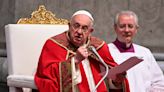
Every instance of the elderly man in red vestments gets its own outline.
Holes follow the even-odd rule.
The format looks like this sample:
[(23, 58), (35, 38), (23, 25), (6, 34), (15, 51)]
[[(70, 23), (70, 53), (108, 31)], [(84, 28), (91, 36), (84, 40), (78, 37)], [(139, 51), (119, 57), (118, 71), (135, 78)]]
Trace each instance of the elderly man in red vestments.
[(109, 81), (109, 79), (102, 81), (99, 86), (95, 89), (95, 88), (97, 84), (101, 79), (103, 75), (102, 76), (103, 69), (100, 67), (103, 67), (99, 59), (95, 55), (92, 51), (88, 50), (88, 46), (93, 46), (97, 51), (98, 53), (108, 66), (111, 67), (115, 66), (116, 64), (113, 60), (109, 52), (107, 45), (104, 41), (90, 35), (94, 31), (93, 27), (93, 24), (94, 20), (91, 14), (87, 11), (83, 10), (79, 10), (73, 14), (68, 25), (69, 26), (69, 30), (56, 36), (52, 37), (46, 41), (45, 45), (43, 47), (39, 60), (37, 71), (35, 75), (35, 83), (37, 87), (39, 92), (94, 92), (125, 92), (129, 92), (127, 80), (124, 78), (116, 78), (116, 80)]

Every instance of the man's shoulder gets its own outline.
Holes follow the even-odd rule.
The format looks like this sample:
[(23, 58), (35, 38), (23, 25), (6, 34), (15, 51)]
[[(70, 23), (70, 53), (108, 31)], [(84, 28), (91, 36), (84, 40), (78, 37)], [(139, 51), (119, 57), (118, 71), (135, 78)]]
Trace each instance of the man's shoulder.
[(66, 39), (66, 32), (62, 32), (64, 33), (61, 33), (50, 38), (53, 39), (57, 39), (55, 40), (62, 39)]
[(97, 37), (93, 36), (91, 36), (91, 40), (90, 38), (91, 42), (99, 41), (97, 42), (101, 42), (105, 41)]
[(149, 51), (150, 49), (144, 46), (137, 44), (133, 43), (134, 48), (140, 49), (147, 50)]
[(59, 34), (48, 39), (48, 40), (52, 41), (57, 44), (61, 46), (67, 46), (68, 45), (68, 41), (67, 37), (66, 32), (62, 32), (64, 33)]
[(115, 46), (113, 42), (107, 44), (110, 50), (111, 49), (117, 49), (117, 47)]
[(114, 45), (112, 41), (111, 43), (108, 43), (108, 46), (110, 46)]
[(102, 46), (105, 42), (105, 41), (97, 37), (91, 36), (90, 41), (90, 45), (97, 47)]

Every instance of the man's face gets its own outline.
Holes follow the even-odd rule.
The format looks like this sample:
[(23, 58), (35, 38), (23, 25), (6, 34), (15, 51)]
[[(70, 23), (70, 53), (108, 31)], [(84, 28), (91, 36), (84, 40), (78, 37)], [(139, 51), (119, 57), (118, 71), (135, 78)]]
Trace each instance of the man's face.
[(131, 43), (133, 38), (137, 32), (137, 28), (135, 20), (133, 16), (131, 15), (120, 15), (118, 19), (118, 23), (119, 24), (115, 25), (115, 29), (117, 36), (118, 40), (124, 43)]
[(71, 41), (74, 45), (78, 47), (81, 46), (86, 43), (87, 40), (93, 30), (93, 28), (91, 26), (91, 20), (88, 16), (80, 14), (75, 16), (74, 16), (70, 22), (69, 25), (69, 36)]

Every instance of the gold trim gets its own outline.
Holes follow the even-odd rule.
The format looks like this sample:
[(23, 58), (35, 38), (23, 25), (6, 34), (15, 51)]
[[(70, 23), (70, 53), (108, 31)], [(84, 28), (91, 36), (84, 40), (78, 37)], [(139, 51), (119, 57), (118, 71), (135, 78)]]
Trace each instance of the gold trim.
[(68, 55), (70, 53), (75, 54), (76, 54), (76, 53), (70, 50), (66, 47), (61, 44), (52, 38), (49, 39), (51, 40), (57, 44), (65, 49), (69, 52)]
[(60, 92), (62, 92), (62, 78), (61, 67), (61, 63), (59, 63), (59, 69), (60, 81)]
[(55, 13), (54, 15), (51, 11), (47, 11), (44, 5), (40, 5), (38, 10), (37, 11), (33, 11), (31, 15), (31, 18), (20, 18), (17, 23), (18, 24), (62, 24), (65, 25), (63, 24), (68, 24), (68, 20), (66, 19), (64, 19), (56, 18)]
[(105, 43), (103, 40), (102, 44), (97, 47), (96, 50), (100, 49)]

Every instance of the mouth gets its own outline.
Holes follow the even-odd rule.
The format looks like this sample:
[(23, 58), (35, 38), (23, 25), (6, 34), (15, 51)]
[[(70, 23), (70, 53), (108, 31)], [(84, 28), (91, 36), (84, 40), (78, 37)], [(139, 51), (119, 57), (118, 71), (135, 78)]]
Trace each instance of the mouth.
[(125, 37), (130, 37), (130, 35), (122, 35)]
[(123, 36), (126, 37), (131, 37), (131, 34), (129, 33), (124, 33)]
[(132, 39), (131, 35), (123, 35), (123, 38), (125, 42), (130, 42)]
[(75, 36), (75, 40), (80, 41), (82, 41), (82, 37), (80, 36)]

